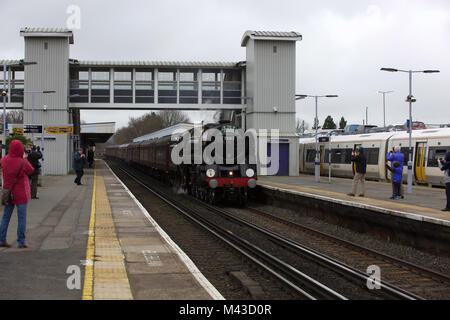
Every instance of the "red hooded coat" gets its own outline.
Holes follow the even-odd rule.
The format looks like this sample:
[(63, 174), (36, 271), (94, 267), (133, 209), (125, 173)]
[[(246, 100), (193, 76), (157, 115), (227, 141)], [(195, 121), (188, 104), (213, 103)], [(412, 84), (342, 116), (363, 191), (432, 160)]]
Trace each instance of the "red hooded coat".
[[(24, 152), (24, 147), (21, 141), (17, 140), (13, 140), (10, 144), (9, 151), (7, 155), (1, 159), (1, 164), (4, 184), (4, 188), (8, 189), (12, 187), (14, 180), (19, 172)], [(13, 189), (12, 190), (12, 194), (13, 198), (10, 204), (22, 204), (30, 201), (31, 195), (30, 186), (28, 176), (34, 172), (34, 169), (27, 159), (23, 159), (23, 166), (21, 172)]]

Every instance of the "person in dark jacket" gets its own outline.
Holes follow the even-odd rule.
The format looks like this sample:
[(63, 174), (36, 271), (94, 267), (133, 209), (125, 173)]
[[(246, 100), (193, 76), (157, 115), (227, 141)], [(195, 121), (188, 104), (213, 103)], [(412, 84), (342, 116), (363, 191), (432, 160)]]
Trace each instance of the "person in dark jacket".
[(87, 160), (89, 165), (89, 169), (90, 167), (91, 169), (94, 162), (94, 151), (90, 148), (88, 151), (87, 156)]
[(83, 154), (83, 149), (81, 148), (79, 148), (75, 154), (74, 157), (74, 169), (77, 175), (74, 181), (77, 185), (82, 185), (81, 180), (82, 175), (83, 177), (84, 172), (83, 170), (85, 162), (85, 154)]
[(359, 147), (358, 151), (356, 151), (352, 152), (352, 155), (351, 160), (355, 165), (355, 174), (352, 185), (352, 192), (347, 195), (351, 196), (355, 196), (357, 188), (357, 184), (361, 182), (361, 192), (358, 196), (363, 197), (365, 196), (365, 178), (367, 163), (366, 158), (364, 154), (364, 149), (363, 147)]
[(441, 211), (450, 211), (450, 151), (448, 152), (447, 152), (444, 159), (439, 159), (438, 163), (441, 170), (444, 171), (444, 181), (446, 190), (446, 194), (447, 202), (446, 207)]
[(392, 199), (396, 200), (401, 199), (401, 191), (402, 175), (403, 169), (400, 163), (401, 162), (395, 161), (392, 167), (386, 164), (386, 168), (390, 171), (392, 172), (392, 176), (394, 191), (394, 195)]
[[(0, 247), (10, 247), (11, 245), (6, 242), (7, 231), (12, 214), (15, 206), (17, 206), (18, 221), (17, 236), (17, 240), (19, 248), (27, 248), (28, 246), (25, 241), (27, 209), (27, 204), (30, 199), (30, 186), (28, 176), (32, 174), (34, 169), (27, 159), (27, 155), (24, 151), (24, 147), (21, 141), (17, 140), (13, 140), (10, 144), (9, 151), (7, 155), (1, 159), (2, 172), (4, 183), (4, 188), (8, 189), (12, 188), (12, 199), (9, 205), (5, 206), (0, 228)], [(13, 183), (17, 176), (16, 184)]]
[(41, 164), (40, 164), (39, 160), (42, 159), (42, 154), (39, 147), (37, 147), (33, 145), (29, 153), (27, 158), (30, 163), (33, 167), (34, 168), (34, 172), (29, 176), (30, 180), (31, 192), (31, 198), (34, 199), (38, 199), (37, 195), (37, 191), (38, 177), (40, 173)]

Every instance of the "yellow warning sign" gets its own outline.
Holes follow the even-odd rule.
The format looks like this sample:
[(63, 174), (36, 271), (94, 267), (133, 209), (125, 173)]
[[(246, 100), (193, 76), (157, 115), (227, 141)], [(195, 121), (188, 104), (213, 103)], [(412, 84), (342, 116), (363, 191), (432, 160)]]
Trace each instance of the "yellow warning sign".
[(23, 135), (23, 127), (13, 127), (12, 130), (14, 135)]
[(46, 133), (57, 134), (64, 134), (73, 133), (73, 126), (59, 126), (51, 127), (47, 126), (45, 127), (45, 131)]

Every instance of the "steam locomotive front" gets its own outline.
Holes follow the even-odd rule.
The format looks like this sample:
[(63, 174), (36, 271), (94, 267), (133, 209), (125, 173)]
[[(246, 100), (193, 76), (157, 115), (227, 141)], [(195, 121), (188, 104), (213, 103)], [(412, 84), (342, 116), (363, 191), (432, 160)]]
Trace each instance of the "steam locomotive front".
[[(201, 169), (201, 176), (204, 177), (204, 181), (210, 189), (209, 194), (217, 199), (237, 200), (241, 203), (247, 202), (248, 190), (256, 187), (256, 164), (250, 163), (250, 149), (248, 139), (240, 133), (234, 125), (229, 124), (221, 124), (214, 128), (216, 135), (214, 139), (206, 137), (207, 142), (203, 144), (203, 150), (213, 150), (211, 155), (215, 161), (208, 161), (208, 155), (204, 158), (205, 163)], [(214, 150), (210, 145), (214, 143)], [(216, 141), (220, 137), (221, 141)], [(216, 134), (220, 131), (221, 135)]]

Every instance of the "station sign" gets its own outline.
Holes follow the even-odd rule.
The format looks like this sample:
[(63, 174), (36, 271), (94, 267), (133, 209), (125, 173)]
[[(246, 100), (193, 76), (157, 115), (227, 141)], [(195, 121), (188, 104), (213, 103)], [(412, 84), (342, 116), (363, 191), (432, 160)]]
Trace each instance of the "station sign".
[(23, 127), (13, 127), (12, 129), (13, 135), (23, 135), (24, 132)]
[(73, 133), (73, 126), (46, 126), (45, 128), (45, 132), (47, 133), (56, 134), (68, 134)]
[(23, 128), (23, 133), (42, 133), (42, 125), (24, 125)]

